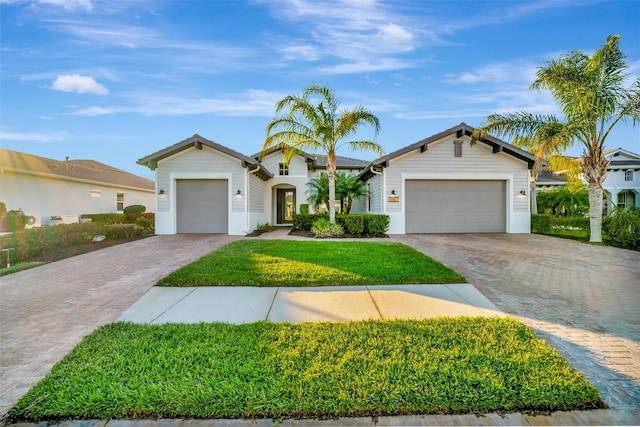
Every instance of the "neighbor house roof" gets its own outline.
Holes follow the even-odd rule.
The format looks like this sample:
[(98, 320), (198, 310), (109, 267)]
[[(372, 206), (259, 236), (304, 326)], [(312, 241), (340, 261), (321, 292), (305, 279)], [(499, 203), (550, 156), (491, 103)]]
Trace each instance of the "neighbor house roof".
[(207, 139), (195, 133), (193, 136), (161, 150), (139, 159), (137, 163), (153, 170), (157, 168), (158, 161), (171, 156), (191, 147), (201, 150), (203, 146), (216, 150), (240, 161), (243, 167), (253, 170), (258, 169), (256, 175), (265, 181), (274, 175), (264, 167), (257, 159), (249, 157), (227, 147)]
[[(389, 161), (419, 148), (423, 152), (427, 151), (429, 145), (442, 139), (450, 135), (455, 134), (457, 139), (463, 136), (471, 136), (475, 129), (465, 123), (461, 123), (457, 125), (415, 143), (402, 148), (387, 155), (380, 157), (369, 164), (368, 167), (359, 174), (359, 178), (366, 180), (373, 176), (371, 168), (378, 168), (388, 166)], [(535, 157), (527, 152), (492, 136), (479, 139), (475, 142), (483, 143), (492, 147), (494, 153), (503, 152), (527, 163), (529, 169), (532, 167), (535, 161)]]
[(567, 183), (568, 179), (566, 175), (554, 172), (543, 168), (540, 172), (536, 181), (536, 184), (543, 185), (563, 185)]
[(0, 149), (0, 170), (51, 178), (93, 183), (148, 191), (154, 191), (155, 185), (153, 181), (124, 171), (94, 160), (56, 160), (6, 149)]

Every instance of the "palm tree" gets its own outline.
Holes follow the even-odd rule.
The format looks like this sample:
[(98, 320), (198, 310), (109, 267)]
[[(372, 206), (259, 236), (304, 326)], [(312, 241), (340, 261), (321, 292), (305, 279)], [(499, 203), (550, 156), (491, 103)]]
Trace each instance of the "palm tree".
[[(366, 182), (357, 179), (356, 175), (343, 172), (338, 172), (336, 178), (336, 190), (337, 196), (341, 201), (342, 213), (349, 214), (352, 206), (353, 199), (359, 199), (368, 195)], [(346, 205), (342, 204), (346, 201)]]
[(547, 116), (535, 115), (523, 112), (500, 115), (501, 120), (493, 125), (489, 117), (486, 124), (483, 128), (502, 135), (523, 136), (543, 140), (551, 131), (552, 139), (564, 143), (578, 141), (583, 145), (582, 170), (589, 188), (590, 224), (590, 242), (601, 242), (603, 183), (606, 177), (609, 162), (604, 155), (604, 145), (607, 137), (615, 125), (621, 121), (630, 119), (634, 126), (640, 119), (640, 78), (636, 79), (628, 88), (624, 86), (626, 65), (619, 47), (620, 35), (612, 35), (607, 38), (605, 45), (596, 51), (591, 57), (578, 51), (563, 55), (557, 60), (548, 61), (544, 67), (539, 68), (530, 89), (539, 90), (546, 89), (550, 91), (557, 102), (564, 116), (562, 120), (552, 115)]
[(317, 213), (319, 206), (325, 205), (327, 210), (329, 210), (329, 182), (328, 175), (324, 172), (317, 176), (318, 177), (311, 178), (307, 184), (310, 189), (310, 195), (307, 200), (313, 207)]
[[(524, 112), (505, 114), (491, 114), (482, 126), (474, 130), (474, 139), (484, 138), (490, 133), (512, 137), (512, 144), (535, 155), (535, 160), (530, 175), (530, 209), (533, 214), (537, 214), (537, 192), (536, 185), (539, 175), (546, 163), (546, 159), (559, 156), (573, 142), (560, 133), (563, 125), (550, 116), (537, 116)], [(538, 124), (529, 128), (523, 128), (523, 124), (536, 122)]]
[(292, 156), (296, 150), (324, 151), (327, 156), (327, 173), (329, 181), (329, 203), (330, 221), (335, 223), (335, 194), (336, 154), (339, 148), (346, 146), (355, 150), (370, 150), (382, 156), (383, 150), (375, 141), (361, 140), (340, 142), (344, 139), (356, 133), (364, 123), (374, 126), (376, 137), (379, 132), (380, 126), (379, 120), (373, 113), (361, 106), (338, 111), (340, 104), (331, 88), (325, 85), (311, 85), (305, 89), (301, 95), (290, 95), (286, 96), (276, 104), (276, 116), (266, 127), (267, 135), (263, 147), (263, 152), (272, 147), (279, 146), (284, 148), (285, 161)]

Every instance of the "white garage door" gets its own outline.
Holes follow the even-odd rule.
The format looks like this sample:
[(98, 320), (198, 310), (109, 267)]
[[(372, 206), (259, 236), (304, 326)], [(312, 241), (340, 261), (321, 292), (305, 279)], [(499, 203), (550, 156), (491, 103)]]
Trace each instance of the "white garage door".
[(176, 181), (177, 233), (228, 233), (228, 180), (210, 180), (185, 179)]
[(406, 197), (405, 202), (406, 213), (405, 217), (407, 233), (459, 233), (482, 232), (506, 232), (506, 181), (470, 181), (448, 180), (407, 180), (405, 184)]

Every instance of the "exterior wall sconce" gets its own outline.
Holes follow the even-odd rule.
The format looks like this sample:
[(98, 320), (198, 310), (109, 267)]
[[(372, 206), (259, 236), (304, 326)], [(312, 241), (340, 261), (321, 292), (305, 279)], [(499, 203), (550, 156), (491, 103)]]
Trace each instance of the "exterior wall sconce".
[(242, 194), (240, 189), (238, 189), (236, 193), (237, 196), (238, 194), (238, 196)]
[(520, 195), (524, 195), (522, 196), (526, 195), (526, 191), (525, 190), (521, 190), (520, 193)]
[(394, 195), (396, 194), (395, 189), (392, 189), (391, 194)]
[(158, 192), (159, 195), (163, 195), (165, 194), (165, 190), (161, 188)]

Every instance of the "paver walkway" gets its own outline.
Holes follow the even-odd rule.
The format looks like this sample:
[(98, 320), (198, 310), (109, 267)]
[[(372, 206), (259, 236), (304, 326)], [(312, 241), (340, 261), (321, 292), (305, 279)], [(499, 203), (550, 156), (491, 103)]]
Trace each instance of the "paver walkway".
[(538, 335), (563, 354), (574, 368), (582, 372), (599, 390), (604, 400), (612, 407), (636, 409), (640, 408), (640, 253), (616, 248), (584, 244), (579, 242), (539, 235), (491, 234), (463, 234), (433, 235), (395, 236), (391, 239), (410, 245), (460, 273), (500, 309), (535, 329)]
[(173, 236), (156, 236), (70, 258), (6, 276), (0, 278), (0, 415), (4, 414), (28, 389), (47, 374), (51, 367), (70, 351), (85, 336), (101, 325), (116, 321), (119, 315), (138, 299), (162, 277), (188, 263), (237, 238), (224, 235), (177, 235)]

